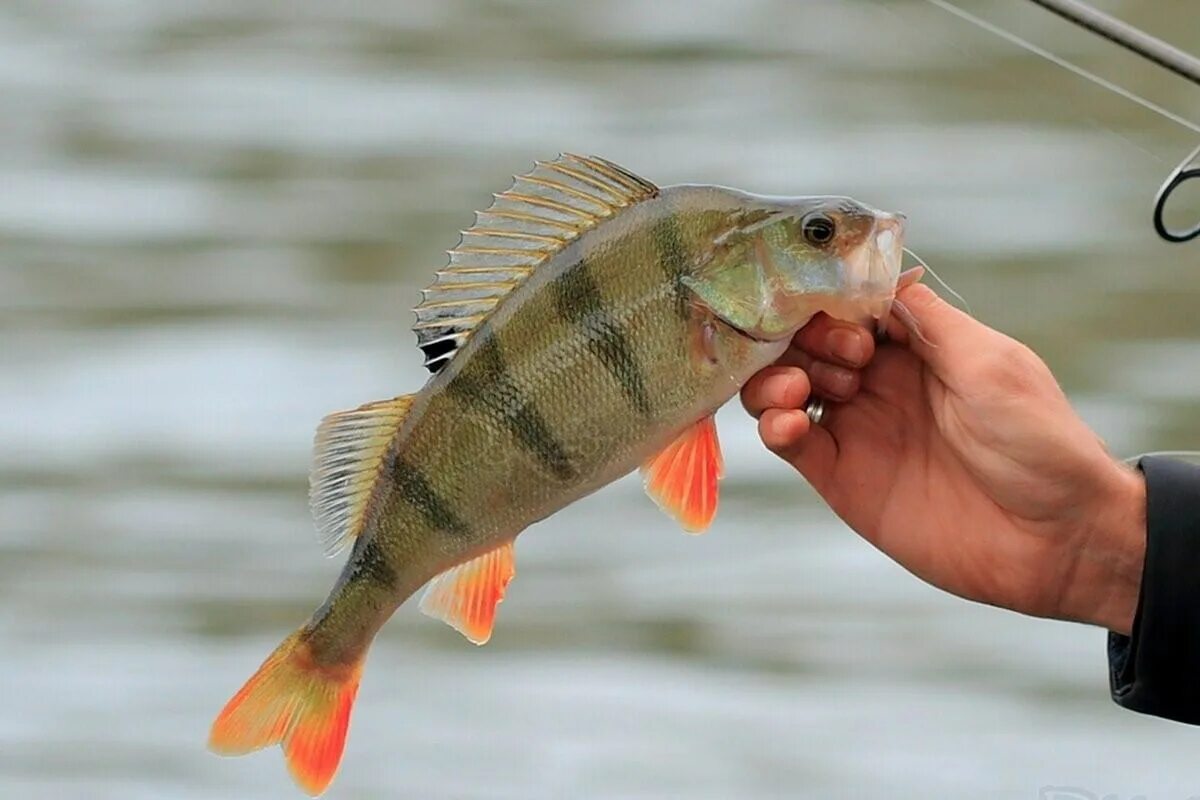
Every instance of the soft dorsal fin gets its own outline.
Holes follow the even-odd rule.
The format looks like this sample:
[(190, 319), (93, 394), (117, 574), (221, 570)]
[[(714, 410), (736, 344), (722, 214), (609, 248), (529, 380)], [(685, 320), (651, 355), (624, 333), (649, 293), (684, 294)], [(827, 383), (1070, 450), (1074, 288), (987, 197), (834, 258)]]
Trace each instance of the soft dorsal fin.
[(723, 462), (714, 419), (710, 415), (692, 425), (678, 436), (671, 444), (643, 464), (641, 469), (646, 492), (661, 508), (677, 520), (687, 533), (703, 533), (715, 516), (718, 503), (718, 483), (723, 475)]
[(362, 530), (366, 508), (384, 457), (412, 402), (413, 396), (407, 395), (388, 400), (369, 403), (355, 409), (329, 414), (320, 423), (315, 437), (313, 466), (310, 476), (310, 504), (318, 530), (328, 555), (334, 555)]
[(515, 177), (511, 188), (497, 195), (486, 211), (476, 213), (475, 225), (463, 232), (459, 244), (449, 252), (449, 265), (437, 273), (434, 282), (423, 291), (423, 301), (414, 310), (418, 319), (413, 327), (425, 356), (425, 366), (433, 373), (446, 364), (478, 324), (489, 315), (498, 302), (540, 265), (584, 232), (629, 206), (659, 194), (657, 186), (602, 158), (562, 154), (552, 162), (536, 162), (534, 171)]
[(514, 549), (511, 539), (493, 550), (444, 572), (430, 582), (420, 602), (420, 610), (429, 616), (446, 622), (475, 644), (481, 645), (487, 642), (492, 632), (497, 606), (503, 599), (507, 586), (515, 574)]

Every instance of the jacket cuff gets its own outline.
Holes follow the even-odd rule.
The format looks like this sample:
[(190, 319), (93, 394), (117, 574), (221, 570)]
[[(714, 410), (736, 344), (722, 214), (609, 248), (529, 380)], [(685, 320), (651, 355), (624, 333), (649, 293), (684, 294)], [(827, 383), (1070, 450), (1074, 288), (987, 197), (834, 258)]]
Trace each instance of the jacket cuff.
[(1112, 699), (1126, 709), (1193, 724), (1200, 724), (1200, 540), (1200, 467), (1167, 459), (1146, 456), (1138, 464), (1145, 478), (1147, 503), (1147, 543), (1138, 606), (1130, 637), (1109, 632), (1108, 648)]

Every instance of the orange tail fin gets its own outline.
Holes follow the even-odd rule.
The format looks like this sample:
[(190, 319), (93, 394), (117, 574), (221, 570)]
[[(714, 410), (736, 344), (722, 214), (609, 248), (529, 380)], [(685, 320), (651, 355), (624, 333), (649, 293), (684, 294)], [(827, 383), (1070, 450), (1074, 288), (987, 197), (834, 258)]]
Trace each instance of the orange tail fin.
[(359, 686), (362, 662), (329, 667), (317, 664), (299, 631), (285, 640), (226, 705), (213, 724), (209, 740), (209, 748), (221, 755), (242, 755), (276, 743), (281, 744), (292, 776), (305, 791), (314, 796), (321, 794), (332, 781), (341, 760), (352, 707)]

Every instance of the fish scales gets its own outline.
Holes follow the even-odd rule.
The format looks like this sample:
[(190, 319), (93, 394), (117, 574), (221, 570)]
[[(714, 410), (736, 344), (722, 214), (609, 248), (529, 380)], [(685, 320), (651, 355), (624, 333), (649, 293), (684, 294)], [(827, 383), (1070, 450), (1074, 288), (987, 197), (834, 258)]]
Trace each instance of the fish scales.
[[(369, 596), (380, 626), (400, 603), (435, 574), (489, 548), (628, 471), (675, 436), (714, 376), (729, 383), (702, 359), (682, 357), (695, 334), (683, 280), (724, 216), (706, 211), (691, 191), (667, 191), (584, 234), (545, 264), (475, 331), (473, 337), (418, 398), (392, 445), (404, 467), (403, 474), (385, 475), (376, 491), (377, 525), (358, 543), (360, 551), (373, 536), (378, 542), (371, 555), (384, 558), (399, 580), (392, 586), (354, 587), (356, 596)], [(596, 341), (593, 328), (599, 313), (615, 328), (640, 377), (652, 414), (638, 415)], [(598, 309), (563, 309), (563, 296), (585, 283), (598, 295)], [(375, 632), (357, 619), (344, 624), (358, 643)], [(337, 609), (349, 617), (358, 616), (351, 602)], [(445, 525), (443, 509), (463, 524)], [(422, 490), (415, 496), (409, 487), (415, 480)], [(339, 620), (329, 619), (330, 628), (344, 627)]]
[(496, 606), (513, 574), (511, 541), (527, 527), (644, 464), (648, 492), (690, 530), (711, 520), (721, 466), (710, 417), (752, 374), (781, 356), (794, 332), (819, 310), (854, 319), (885, 316), (898, 277), (903, 220), (842, 198), (765, 198), (709, 185), (660, 189), (604, 160), (565, 156), (519, 179), (466, 235), (418, 312), (420, 346), (439, 369), (417, 394), (327, 417), (318, 433), (314, 510), (330, 541), (353, 540), (349, 559), (326, 603), (261, 666), (215, 722), (209, 743), (218, 751), (236, 755), (278, 741), (299, 784), (314, 794), (325, 789), (337, 769), (364, 656), (376, 633), (401, 603), (432, 578), (422, 609), (448, 621), (479, 644), (489, 637)]
[[(540, 268), (538, 274), (506, 300), (505, 308), (483, 323), (449, 367), (430, 386), (428, 403), (410, 412), (410, 427), (400, 433), (406, 458), (421, 464), (436, 489), (469, 522), (471, 537), (447, 537), (437, 554), (450, 562), (487, 547), (573, 500), (606, 478), (615, 462), (626, 472), (631, 455), (647, 448), (645, 432), (691, 396), (693, 360), (680, 357), (688, 336), (687, 320), (679, 312), (680, 274), (669, 274), (659, 262), (658, 220), (673, 214), (670, 196), (629, 209), (625, 216), (586, 233)], [(439, 536), (440, 532), (402, 517), (392, 517), (385, 536)], [(650, 414), (640, 414), (629, 392), (644, 395)], [(628, 389), (613, 372), (637, 375), (636, 388)], [(564, 307), (564, 296), (597, 304)], [(630, 358), (618, 368), (611, 359), (617, 349)], [(410, 568), (439, 571), (444, 562)], [(606, 326), (608, 349), (597, 337)]]

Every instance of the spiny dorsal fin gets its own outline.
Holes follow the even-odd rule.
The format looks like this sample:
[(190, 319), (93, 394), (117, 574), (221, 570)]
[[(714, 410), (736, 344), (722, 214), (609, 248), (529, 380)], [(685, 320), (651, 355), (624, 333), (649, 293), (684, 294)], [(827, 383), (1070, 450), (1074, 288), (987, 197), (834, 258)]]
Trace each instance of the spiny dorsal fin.
[(495, 549), (438, 575), (429, 584), (420, 602), (420, 610), (429, 616), (446, 622), (475, 644), (481, 645), (487, 642), (491, 635), (497, 606), (503, 599), (507, 586), (515, 574), (513, 541), (509, 540)]
[(425, 366), (434, 373), (448, 362), (480, 322), (488, 316), (499, 301), (541, 264), (582, 234), (630, 205), (658, 195), (657, 186), (602, 158), (562, 154), (552, 162), (537, 162), (534, 171), (515, 177), (511, 188), (497, 195), (488, 210), (476, 214), (475, 225), (463, 232), (459, 244), (449, 252), (449, 263), (423, 292), (423, 300), (414, 310), (418, 319), (413, 327), (425, 356)]
[(310, 504), (322, 542), (328, 555), (335, 555), (349, 541), (361, 532), (366, 508), (384, 456), (412, 401), (412, 396), (408, 395), (389, 400), (373, 402), (351, 410), (333, 413), (324, 418), (319, 426), (315, 437), (313, 466), (310, 476)]

